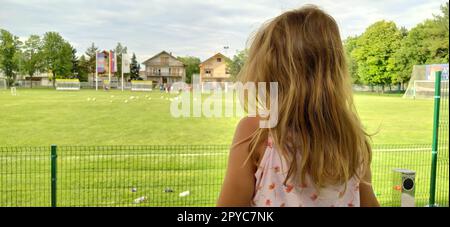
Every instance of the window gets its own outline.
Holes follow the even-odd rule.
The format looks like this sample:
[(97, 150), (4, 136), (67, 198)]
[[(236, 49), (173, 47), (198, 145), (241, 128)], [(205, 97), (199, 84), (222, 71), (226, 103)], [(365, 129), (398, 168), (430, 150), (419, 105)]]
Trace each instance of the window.
[(169, 69), (171, 71), (171, 75), (178, 75), (179, 73), (179, 69), (177, 68), (173, 68)]
[(164, 64), (169, 64), (169, 57), (161, 57), (160, 62), (161, 60), (161, 64), (166, 65)]
[(211, 74), (211, 71), (213, 70), (209, 69), (205, 69), (205, 74)]
[(217, 62), (221, 62), (223, 60), (221, 58), (217, 58)]

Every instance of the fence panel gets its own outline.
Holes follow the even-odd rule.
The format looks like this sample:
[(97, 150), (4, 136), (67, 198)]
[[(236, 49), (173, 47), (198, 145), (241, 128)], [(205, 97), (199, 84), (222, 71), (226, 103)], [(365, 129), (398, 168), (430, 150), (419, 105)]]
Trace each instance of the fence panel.
[(15, 206), (26, 207), (31, 206), (35, 207), (50, 206), (51, 202), (50, 197), (50, 147), (0, 147), (0, 206), (3, 207)]
[[(205, 146), (109, 146), (89, 147), (71, 146), (59, 147), (58, 170), (58, 206), (213, 206), (219, 193), (225, 168), (228, 150), (228, 146), (203, 145)], [(189, 195), (180, 197), (180, 193), (189, 191)]]
[(437, 163), (436, 186), (436, 204), (439, 206), (449, 206), (449, 141), (449, 85), (448, 80), (441, 80), (441, 98), (439, 123), (438, 138), (438, 154)]
[(416, 171), (416, 188), (415, 190), (416, 206), (427, 206), (429, 195), (431, 156), (431, 145), (427, 144), (421, 145), (373, 145), (372, 176), (372, 180), (375, 193), (382, 206), (393, 206), (392, 195), (394, 191), (393, 179), (393, 170), (397, 168), (408, 169)]
[[(57, 169), (57, 206), (214, 206), (219, 193), (226, 167), (229, 145), (175, 145), (171, 146), (159, 145), (150, 146), (58, 146)], [(51, 206), (51, 178), (50, 147), (5, 147), (0, 149), (0, 206)], [(431, 144), (422, 145), (374, 145), (372, 168), (374, 191), (383, 206), (393, 206), (392, 196), (393, 188), (392, 176), (394, 168), (406, 168), (416, 171), (416, 206), (427, 206), (429, 195), (431, 155)], [(448, 148), (439, 155), (436, 201), (439, 205), (448, 206)], [(180, 196), (180, 193), (188, 191), (190, 195)]]

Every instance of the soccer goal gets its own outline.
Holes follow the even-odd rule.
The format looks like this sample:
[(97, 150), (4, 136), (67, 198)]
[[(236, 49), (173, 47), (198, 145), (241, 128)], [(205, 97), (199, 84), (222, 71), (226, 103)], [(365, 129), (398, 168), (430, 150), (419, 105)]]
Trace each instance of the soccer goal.
[(0, 90), (6, 90), (7, 88), (7, 83), (5, 78), (0, 78)]
[(421, 98), (433, 98), (435, 90), (435, 80), (434, 76), (437, 71), (441, 71), (442, 73), (441, 86), (448, 86), (448, 71), (449, 67), (448, 64), (436, 64), (432, 65), (415, 65), (413, 68), (410, 80), (406, 91), (403, 97), (406, 98), (414, 98), (412, 99)]
[(138, 80), (132, 80), (131, 83), (131, 91), (152, 91), (152, 81)]
[(56, 90), (80, 90), (81, 85), (79, 79), (56, 79)]
[[(413, 82), (413, 86), (412, 90), (413, 94), (413, 98), (430, 98), (434, 97), (435, 91), (435, 81), (420, 80), (416, 80)], [(441, 86), (445, 86), (446, 83), (448, 87), (448, 80), (446, 81), (441, 81)]]

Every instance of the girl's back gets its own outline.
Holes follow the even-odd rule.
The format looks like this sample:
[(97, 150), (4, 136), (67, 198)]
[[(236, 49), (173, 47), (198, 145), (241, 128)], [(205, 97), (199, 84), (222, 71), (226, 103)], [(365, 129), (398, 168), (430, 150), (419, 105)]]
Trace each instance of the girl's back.
[(352, 177), (346, 184), (328, 186), (319, 190), (315, 188), (309, 176), (306, 176), (305, 182), (301, 183), (289, 183), (285, 185), (284, 182), (287, 176), (287, 171), (289, 168), (285, 159), (280, 153), (274, 144), (272, 138), (269, 136), (264, 153), (258, 168), (255, 174), (256, 183), (255, 184), (255, 194), (252, 201), (252, 206), (293, 207), (349, 207), (360, 206), (359, 183), (359, 179)]
[[(259, 91), (255, 94), (258, 105), (270, 110), (254, 118), (244, 118), (237, 127), (230, 154), (227, 172), (218, 204), (222, 206), (352, 206), (366, 205), (377, 206), (377, 202), (371, 186), (371, 175), (370, 171), (371, 155), (370, 139), (360, 121), (353, 104), (353, 97), (345, 53), (337, 24), (331, 16), (314, 6), (308, 6), (286, 12), (263, 25), (253, 38), (246, 62), (239, 74), (240, 82), (247, 84), (273, 83), (277, 84), (276, 96), (266, 85), (266, 95)], [(277, 119), (276, 125), (271, 122), (271, 128), (260, 127), (258, 123), (262, 119)], [(250, 99), (243, 102), (244, 108), (255, 105)]]

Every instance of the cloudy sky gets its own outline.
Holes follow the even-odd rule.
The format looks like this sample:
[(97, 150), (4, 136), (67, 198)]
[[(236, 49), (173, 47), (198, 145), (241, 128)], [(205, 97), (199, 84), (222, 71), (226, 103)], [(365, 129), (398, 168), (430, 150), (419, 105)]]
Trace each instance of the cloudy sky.
[[(445, 0), (348, 0), (344, 1), (330, 0), (309, 1), (291, 0), (216, 0), (212, 1), (204, 0), (106, 0), (102, 1), (88, 0), (0, 0), (0, 28), (6, 29), (23, 39), (32, 34), (42, 35), (45, 31), (57, 31), (77, 48), (79, 53), (83, 53), (89, 45), (93, 42), (102, 49), (113, 49), (118, 41), (128, 47), (129, 52), (135, 52), (140, 62), (162, 50), (166, 50), (178, 56), (190, 55), (199, 57), (203, 60), (219, 51), (232, 56), (236, 51), (244, 48), (249, 37), (263, 22), (279, 14), (284, 11), (310, 3), (318, 5), (332, 15), (339, 24), (343, 38), (348, 36), (362, 33), (368, 25), (382, 19), (395, 21), (398, 26), (412, 27), (435, 14), (439, 13), (439, 7)], [(224, 51), (224, 46), (229, 46), (228, 50)]]

